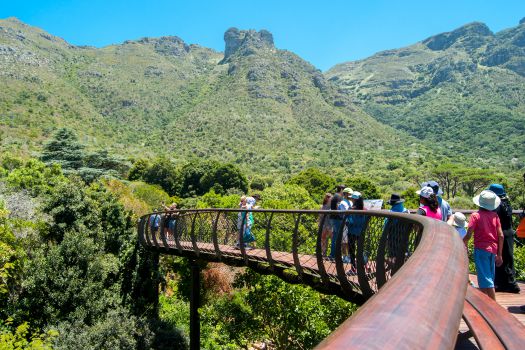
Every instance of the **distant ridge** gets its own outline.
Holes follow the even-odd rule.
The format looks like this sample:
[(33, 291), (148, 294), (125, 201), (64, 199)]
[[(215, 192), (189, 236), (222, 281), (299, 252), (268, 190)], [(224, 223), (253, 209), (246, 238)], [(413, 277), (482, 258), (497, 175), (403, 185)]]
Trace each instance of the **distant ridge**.
[(357, 104), (378, 120), (421, 139), (427, 140), (429, 145), (440, 149), (451, 157), (465, 154), (479, 162), (520, 169), (525, 165), (525, 22), (521, 20), (519, 25), (494, 34), (485, 24), (477, 22), (471, 23), (449, 32), (436, 35), (408, 47), (380, 52), (364, 60), (339, 64), (330, 69), (325, 75)]

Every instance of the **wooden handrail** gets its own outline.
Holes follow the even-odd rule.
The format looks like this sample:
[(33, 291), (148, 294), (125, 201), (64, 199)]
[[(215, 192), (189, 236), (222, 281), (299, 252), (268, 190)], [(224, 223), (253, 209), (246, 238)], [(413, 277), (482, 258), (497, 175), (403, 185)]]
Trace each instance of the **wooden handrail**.
[(424, 226), (421, 242), (413, 255), (395, 276), (372, 298), (319, 345), (316, 349), (450, 349), (454, 347), (461, 317), (468, 279), (467, 274), (468, 261), (463, 243), (451, 227), (442, 222), (418, 216)]

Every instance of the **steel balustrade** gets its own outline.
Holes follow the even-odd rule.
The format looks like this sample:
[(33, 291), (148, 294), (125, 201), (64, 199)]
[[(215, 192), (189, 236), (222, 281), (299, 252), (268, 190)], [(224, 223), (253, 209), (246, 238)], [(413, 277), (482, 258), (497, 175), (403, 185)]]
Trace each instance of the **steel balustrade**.
[[(341, 221), (345, 222), (349, 217), (359, 215), (366, 219), (362, 231), (352, 242), (346, 242), (346, 226), (341, 224), (333, 260), (323, 256), (321, 237), (322, 228), (332, 220), (330, 211), (264, 210), (203, 209), (149, 214), (141, 218), (139, 228), (140, 241), (146, 246), (166, 253), (236, 265), (246, 265), (265, 273), (273, 273), (292, 283), (305, 283), (324, 293), (335, 294), (360, 305), (370, 298), (398, 270), (414, 251), (422, 233), (423, 225), (407, 215), (367, 211), (340, 212)], [(254, 217), (251, 233), (255, 236), (258, 247), (250, 249), (244, 245), (244, 227), (250, 215)], [(353, 264), (342, 258), (346, 256), (352, 255)], [(155, 221), (159, 222), (158, 228), (153, 229)], [(172, 220), (171, 228), (166, 224)], [(351, 253), (345, 252), (350, 248)]]
[[(318, 346), (317, 349), (346, 349), (355, 348), (378, 349), (449, 349), (454, 347), (467, 293), (468, 259), (463, 243), (453, 228), (442, 222), (416, 215), (377, 211), (337, 211), (344, 221), (351, 217), (365, 216), (363, 230), (349, 242), (351, 254), (346, 251), (346, 229), (342, 224), (335, 245), (334, 260), (323, 255), (321, 240), (322, 227), (332, 219), (333, 211), (311, 210), (290, 210), (193, 209), (149, 214), (141, 217), (138, 227), (139, 239), (144, 246), (159, 252), (237, 266), (248, 266), (262, 273), (276, 275), (288, 282), (306, 284), (323, 293), (336, 295), (363, 306)], [(250, 215), (254, 216), (251, 231), (256, 240), (257, 247), (245, 247), (245, 227)], [(501, 324), (513, 324), (503, 314)], [(352, 254), (353, 265), (343, 257)], [(153, 225), (158, 215), (160, 222), (158, 229)], [(523, 339), (523, 333), (518, 332), (517, 339)]]

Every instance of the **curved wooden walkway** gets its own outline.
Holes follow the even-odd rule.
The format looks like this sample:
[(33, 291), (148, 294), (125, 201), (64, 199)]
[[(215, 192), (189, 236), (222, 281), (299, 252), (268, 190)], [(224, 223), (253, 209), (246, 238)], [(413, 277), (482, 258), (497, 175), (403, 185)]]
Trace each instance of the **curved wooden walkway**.
[[(341, 228), (336, 243), (335, 260), (329, 260), (323, 257), (321, 249), (321, 229), (330, 211), (256, 210), (215, 209), (198, 209), (161, 213), (152, 213), (141, 218), (138, 230), (140, 242), (148, 248), (163, 253), (241, 266), (249, 266), (261, 272), (274, 274), (290, 282), (309, 285), (325, 293), (335, 294), (362, 305), (357, 312), (319, 345), (317, 349), (449, 349), (462, 346), (469, 343), (483, 349), (525, 349), (525, 327), (504, 309), (477, 291), (467, 287), (467, 259), (463, 243), (452, 228), (444, 223), (419, 216), (378, 211), (366, 211), (366, 222), (355, 243), (356, 265), (343, 262), (344, 248)], [(260, 247), (246, 250), (243, 243), (243, 228), (249, 214), (255, 217), (252, 230)], [(363, 215), (362, 211), (339, 212), (344, 222), (349, 217)], [(159, 230), (151, 229), (151, 220), (160, 215)], [(469, 332), (462, 336), (458, 332), (465, 329), (467, 324)], [(174, 220), (175, 226), (167, 230), (169, 220)], [(476, 342), (466, 341), (472, 335)], [(240, 239), (240, 249), (234, 246)]]

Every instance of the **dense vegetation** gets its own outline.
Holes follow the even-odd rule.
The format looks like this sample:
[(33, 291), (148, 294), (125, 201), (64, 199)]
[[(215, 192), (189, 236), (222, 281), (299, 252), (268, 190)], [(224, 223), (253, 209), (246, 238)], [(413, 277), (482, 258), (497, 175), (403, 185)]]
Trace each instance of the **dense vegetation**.
[[(87, 163), (97, 152), (86, 154), (72, 130), (60, 129), (46, 145), (41, 156), (48, 164), (35, 159), (25, 160), (6, 154), (1, 158), (0, 179), (0, 321), (0, 346), (18, 343), (21, 347), (69, 349), (78, 347), (128, 349), (186, 347), (189, 324), (189, 267), (186, 259), (156, 256), (139, 248), (134, 223), (139, 216), (165, 203), (176, 201), (183, 207), (238, 207), (239, 194), (256, 191), (262, 195), (264, 207), (318, 209), (320, 197), (340, 182), (359, 190), (368, 198), (387, 198), (389, 193), (369, 179), (357, 176), (334, 177), (316, 168), (309, 168), (289, 178), (286, 182), (274, 181), (270, 186), (262, 177), (254, 178), (255, 190), (245, 176), (235, 165), (209, 161), (174, 163), (165, 158), (135, 160), (124, 176), (117, 171), (124, 163), (117, 161)], [(278, 349), (301, 349), (313, 347), (354, 311), (355, 306), (332, 296), (324, 296), (306, 287), (288, 284), (272, 276), (263, 276), (249, 270), (202, 263), (202, 342), (205, 349), (236, 349), (263, 342)], [(427, 175), (439, 179), (453, 203), (468, 204), (466, 197), (495, 180), (492, 172), (467, 168), (454, 164), (444, 164)], [(507, 184), (513, 198), (523, 198), (525, 186), (517, 181)], [(522, 259), (524, 248), (516, 248), (518, 273), (523, 277)], [(413, 189), (406, 192), (408, 205), (415, 206)], [(114, 159), (106, 154), (102, 159)], [(99, 164), (91, 169), (88, 164)]]
[[(187, 348), (188, 330), (189, 262), (180, 258), (161, 257), (143, 250), (136, 241), (135, 222), (139, 216), (174, 201), (181, 207), (237, 207), (240, 194), (259, 192), (264, 208), (318, 208), (323, 195), (342, 182), (370, 199), (388, 199), (392, 191), (403, 192), (408, 207), (417, 208), (417, 185), (431, 178), (439, 181), (454, 208), (472, 208), (471, 196), (492, 182), (504, 183), (516, 208), (525, 206), (525, 188), (521, 177), (524, 163), (523, 102), (523, 25), (493, 35), (483, 24), (472, 24), (449, 33), (440, 34), (408, 48), (381, 53), (365, 60), (339, 66), (324, 74), (293, 53), (275, 48), (270, 32), (227, 30), (225, 55), (197, 45), (188, 45), (178, 37), (145, 38), (99, 49), (73, 46), (54, 36), (13, 19), (0, 20), (0, 303), (0, 348), (67, 349), (75, 348), (148, 349)], [(356, 306), (297, 285), (288, 285), (275, 277), (258, 275), (252, 271), (202, 263), (202, 342), (205, 349), (236, 349), (264, 343), (279, 349), (303, 349), (313, 347), (354, 311)], [(525, 278), (525, 248), (516, 248), (518, 277)]]

